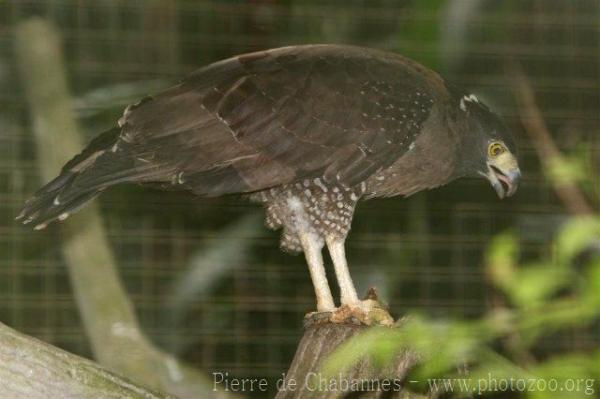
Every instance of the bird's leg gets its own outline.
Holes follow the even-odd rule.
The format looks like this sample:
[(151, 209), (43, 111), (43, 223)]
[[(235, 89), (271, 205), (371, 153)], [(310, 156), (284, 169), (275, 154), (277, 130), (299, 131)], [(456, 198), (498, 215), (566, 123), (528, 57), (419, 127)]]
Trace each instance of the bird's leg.
[(340, 289), (341, 305), (339, 309), (334, 312), (331, 318), (331, 322), (347, 322), (347, 320), (356, 320), (367, 325), (377, 324), (382, 325), (390, 325), (394, 323), (393, 319), (376, 298), (367, 298), (361, 301), (358, 297), (352, 280), (349, 271), (345, 255), (344, 240), (339, 238), (331, 237), (327, 237), (326, 241), (334, 266), (336, 275)]
[(340, 288), (341, 304), (342, 305), (356, 306), (360, 304), (347, 264), (344, 245), (344, 240), (339, 238), (327, 237), (326, 240), (327, 244), (334, 266), (335, 272), (338, 282)]
[(299, 233), (300, 241), (304, 251), (310, 274), (315, 290), (317, 302), (317, 312), (326, 312), (335, 310), (335, 306), (331, 292), (328, 283), (321, 253), (323, 245), (312, 233)]

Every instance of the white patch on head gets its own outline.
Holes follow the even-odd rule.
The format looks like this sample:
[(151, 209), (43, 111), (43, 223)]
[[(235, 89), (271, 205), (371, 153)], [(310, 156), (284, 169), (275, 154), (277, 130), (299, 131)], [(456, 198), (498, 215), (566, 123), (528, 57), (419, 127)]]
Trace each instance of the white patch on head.
[(415, 147), (415, 142), (412, 142), (409, 146), (409, 151), (412, 151)]
[(60, 205), (60, 201), (58, 197), (59, 196), (56, 196), (53, 201), (53, 205), (57, 206)]
[(69, 216), (70, 214), (67, 212), (65, 212), (63, 213), (58, 216), (58, 220), (61, 221), (62, 221), (66, 220)]
[(469, 94), (462, 97), (460, 101), (460, 109), (466, 112), (466, 103), (468, 102), (472, 102), (479, 103), (479, 101), (477, 97), (473, 94)]

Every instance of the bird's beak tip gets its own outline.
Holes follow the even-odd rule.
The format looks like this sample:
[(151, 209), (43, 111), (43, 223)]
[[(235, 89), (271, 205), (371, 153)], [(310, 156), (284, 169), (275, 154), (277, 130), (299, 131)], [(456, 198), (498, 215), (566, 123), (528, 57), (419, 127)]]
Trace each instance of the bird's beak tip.
[(500, 199), (503, 199), (505, 196), (505, 192), (504, 188), (498, 179), (495, 181), (491, 182), (493, 188)]
[(521, 172), (519, 168), (516, 168), (506, 174), (507, 180), (510, 181), (509, 185), (509, 189), (506, 194), (507, 198), (515, 194), (517, 190), (521, 177)]
[(489, 166), (489, 170), (486, 176), (500, 199), (510, 197), (516, 193), (522, 173), (518, 167), (504, 171), (494, 166)]

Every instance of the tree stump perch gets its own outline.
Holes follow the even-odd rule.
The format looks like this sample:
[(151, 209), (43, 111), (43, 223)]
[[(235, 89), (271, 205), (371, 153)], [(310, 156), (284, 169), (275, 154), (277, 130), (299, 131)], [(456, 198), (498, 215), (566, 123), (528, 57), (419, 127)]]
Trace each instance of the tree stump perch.
[[(393, 363), (382, 369), (375, 367), (370, 359), (364, 358), (344, 372), (332, 377), (321, 374), (321, 370), (328, 357), (345, 342), (370, 328), (381, 328), (386, 329), (399, 328), (398, 324), (393, 326), (391, 315), (378, 303), (375, 290), (371, 289), (366, 299), (373, 301), (375, 306), (366, 318), (352, 314), (348, 309), (343, 307), (328, 317), (318, 317), (319, 314), (307, 315), (304, 325), (305, 330), (284, 380), (282, 387), (278, 387), (276, 399), (307, 398), (334, 398), (350, 396), (365, 398), (378, 398), (393, 393), (398, 397), (410, 398), (410, 394), (402, 390), (401, 385), (410, 370), (416, 365), (418, 358), (416, 354), (410, 351), (406, 351), (399, 355)], [(382, 386), (386, 380), (387, 388)]]

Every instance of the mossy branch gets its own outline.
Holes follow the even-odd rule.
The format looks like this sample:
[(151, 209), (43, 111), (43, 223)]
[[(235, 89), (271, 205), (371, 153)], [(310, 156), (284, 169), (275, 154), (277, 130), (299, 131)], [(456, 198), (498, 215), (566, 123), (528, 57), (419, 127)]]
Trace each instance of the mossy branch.
[(0, 397), (17, 399), (21, 398), (34, 399), (61, 398), (101, 398), (159, 399), (176, 398), (137, 384), (106, 369), (96, 363), (69, 353), (48, 344), (22, 334), (0, 323)]

